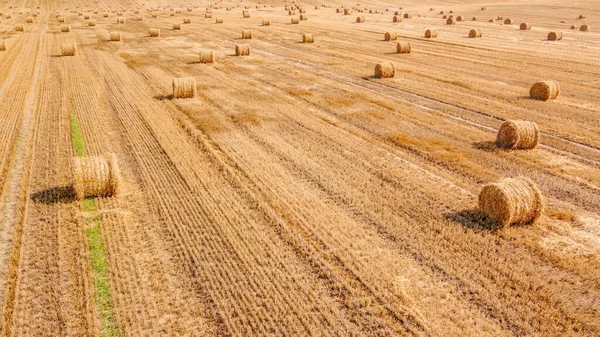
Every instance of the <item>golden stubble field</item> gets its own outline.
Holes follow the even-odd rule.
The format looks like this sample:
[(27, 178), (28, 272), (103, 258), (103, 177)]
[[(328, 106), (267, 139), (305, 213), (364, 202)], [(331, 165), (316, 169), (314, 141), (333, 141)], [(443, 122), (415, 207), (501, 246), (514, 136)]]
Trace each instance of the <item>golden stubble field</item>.
[[(401, 6), (385, 1), (352, 2), (232, 1), (212, 2), (146, 1), (5, 1), (0, 6), (0, 336), (596, 336), (600, 335), (600, 5), (597, 1), (407, 2)], [(537, 186), (546, 206), (534, 223), (502, 226), (478, 209), (478, 196), (484, 185), (520, 175)], [(507, 150), (496, 145), (497, 131), (506, 120), (530, 121), (528, 134), (519, 146), (536, 148)], [(530, 86), (551, 79), (561, 87), (559, 96), (547, 101), (530, 99)], [(395, 77), (375, 78), (375, 65), (394, 65)], [(436, 38), (425, 38), (426, 30), (438, 32)], [(539, 200), (533, 191), (522, 201)], [(563, 39), (548, 40), (551, 31)]]

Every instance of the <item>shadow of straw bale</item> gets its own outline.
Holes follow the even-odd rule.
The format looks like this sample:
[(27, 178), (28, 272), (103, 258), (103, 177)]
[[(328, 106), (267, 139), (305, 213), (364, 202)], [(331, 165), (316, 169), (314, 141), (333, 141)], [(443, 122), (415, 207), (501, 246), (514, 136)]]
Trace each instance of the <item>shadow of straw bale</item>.
[(73, 186), (59, 186), (37, 192), (31, 195), (31, 199), (36, 203), (50, 204), (63, 203), (70, 203), (76, 200), (76, 194)]
[(472, 143), (473, 148), (483, 151), (488, 152), (497, 152), (503, 150), (497, 146), (496, 142), (492, 141), (484, 141), (482, 142), (476, 142)]
[(153, 96), (154, 99), (162, 101), (163, 100), (173, 100), (174, 98), (173, 94), (168, 94), (170, 95), (159, 95)]
[(448, 221), (460, 224), (464, 227), (469, 228), (475, 230), (483, 230), (493, 232), (497, 231), (503, 227), (501, 224), (485, 215), (481, 210), (477, 209), (472, 209), (468, 210), (464, 210), (451, 213), (444, 216)]

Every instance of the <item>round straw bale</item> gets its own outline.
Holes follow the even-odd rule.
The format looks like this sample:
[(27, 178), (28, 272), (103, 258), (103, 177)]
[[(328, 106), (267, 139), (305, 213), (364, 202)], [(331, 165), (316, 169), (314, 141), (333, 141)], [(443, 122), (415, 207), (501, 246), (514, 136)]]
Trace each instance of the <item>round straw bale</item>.
[(365, 18), (364, 16), (360, 16), (356, 18), (356, 22), (359, 23), (363, 23), (365, 22)]
[(33, 18), (27, 18), (26, 21), (28, 23), (33, 23)]
[(314, 39), (314, 34), (304, 33), (302, 39), (303, 43), (314, 43), (315, 37)]
[(581, 14), (581, 16), (580, 14), (578, 18), (580, 19), (584, 19), (587, 17), (585, 15)]
[(589, 25), (583, 25), (581, 26), (580, 27), (580, 31), (585, 32), (589, 31), (590, 27)]
[(353, 12), (349, 9), (344, 9), (344, 15), (351, 15), (352, 13)]
[(489, 19), (488, 22), (493, 23), (496, 21), (493, 19)]
[(249, 11), (245, 10), (241, 13), (243, 14), (243, 18), (250, 18), (250, 14)]
[(193, 98), (197, 95), (196, 79), (187, 77), (189, 78), (174, 78), (172, 83), (173, 89), (173, 98)]
[(223, 18), (216, 18), (215, 21), (216, 24), (222, 24), (223, 22)]
[(88, 26), (96, 26), (96, 21), (94, 20), (89, 20), (88, 22)]
[(180, 23), (176, 23), (172, 25), (172, 29), (175, 30), (181, 30), (181, 25)]
[(262, 22), (262, 26), (270, 26), (270, 20), (263, 19)]
[(477, 21), (477, 17), (473, 16), (475, 17), (472, 17), (472, 21)]
[(558, 83), (552, 80), (543, 81), (534, 83), (530, 89), (530, 97), (536, 99), (546, 101), (550, 99), (555, 99), (560, 93), (560, 87)]
[(308, 16), (305, 14), (301, 14), (300, 16), (300, 20), (303, 21), (304, 21), (308, 20)]
[(83, 199), (87, 197), (107, 197), (119, 194), (120, 172), (116, 157), (113, 153), (105, 156), (73, 157), (73, 171), (74, 181), (73, 188), (78, 199)]
[(424, 34), (425, 38), (436, 38), (438, 35), (437, 31), (434, 29), (427, 29)]
[(336, 9), (336, 13), (342, 13), (342, 9), (338, 8)]
[(577, 30), (579, 27), (575, 25), (573, 25), (569, 28), (573, 30)]
[(557, 41), (562, 40), (562, 32), (550, 32), (548, 35), (547, 39), (551, 41)]
[(62, 56), (74, 56), (76, 53), (76, 48), (74, 43), (63, 43), (61, 46), (61, 52)]
[(117, 18), (117, 24), (123, 24), (125, 23), (125, 19), (123, 18)]
[(109, 16), (109, 14), (108, 13), (104, 13), (103, 16), (104, 18), (108, 18)]
[(527, 23), (521, 23), (520, 26), (520, 30), (531, 30), (531, 24)]
[(484, 10), (486, 10), (486, 7), (481, 7), (482, 12)]
[(110, 32), (109, 35), (109, 40), (112, 41), (121, 41), (121, 33), (119, 32)]
[(289, 16), (297, 14), (296, 13), (296, 11), (294, 10), (289, 10), (288, 13)]
[(528, 178), (524, 177), (518, 177), (514, 178), (503, 178), (496, 182), (484, 186), (479, 195), (478, 200), (479, 208), (488, 216), (503, 226), (507, 226), (513, 224), (527, 224), (534, 223), (542, 214), (544, 207), (544, 202), (541, 193), (534, 182)]
[(249, 45), (241, 44), (236, 44), (235, 47), (235, 52), (236, 56), (246, 56), (250, 55), (250, 49)]
[(393, 32), (386, 32), (384, 36), (384, 40), (387, 41), (393, 41), (397, 40), (397, 33)]
[(200, 51), (199, 56), (199, 62), (202, 63), (214, 63), (215, 58), (214, 51), (210, 50), (211, 51), (204, 50), (206, 51)]
[(61, 23), (66, 23), (66, 19), (64, 17), (60, 17), (59, 19), (58, 17), (58, 22)]
[(534, 122), (515, 120), (506, 120), (501, 126), (498, 132), (496, 142), (497, 146), (508, 149), (532, 149), (538, 147), (540, 136), (540, 131), (538, 125)]
[(472, 38), (478, 38), (482, 37), (482, 30), (480, 29), (471, 29), (469, 32), (469, 37)]
[(0, 40), (0, 51), (5, 51), (6, 49), (5, 41), (3, 40), (4, 39)]
[(393, 22), (400, 22), (402, 21), (402, 17), (401, 16), (397, 16), (397, 15), (393, 17)]
[(405, 13), (403, 16), (403, 17), (408, 19), (411, 18), (412, 18), (412, 14), (408, 13)]
[(246, 30), (242, 30), (242, 39), (252, 39), (252, 31), (249, 29), (244, 29)]
[(464, 17), (463, 19), (463, 16), (457, 16), (456, 19), (457, 22), (459, 22), (463, 21)]
[(394, 15), (401, 15), (401, 12), (397, 11), (396, 12), (395, 10)]
[(160, 37), (160, 29), (156, 28), (150, 28), (149, 31), (149, 36), (152, 37)]
[(445, 14), (443, 10), (442, 10), (438, 13), (441, 14)]
[(90, 18), (90, 16), (88, 15), (84, 15), (84, 20), (89, 20)]
[(508, 25), (512, 25), (513, 23), (512, 19), (506, 19), (505, 21), (504, 19), (504, 24)]
[(212, 18), (212, 13), (205, 13), (205, 18)]
[(411, 46), (410, 42), (406, 41), (401, 41), (397, 43), (396, 48), (396, 52), (399, 53), (410, 53), (411, 51)]
[(383, 63), (379, 63), (375, 66), (375, 70), (374, 70), (376, 79), (377, 78), (390, 78), (395, 76), (396, 70), (395, 66), (393, 63), (389, 62), (385, 62)]
[(456, 19), (452, 18), (448, 18), (446, 22), (447, 25), (455, 25), (456, 23)]
[(446, 15), (445, 15), (441, 18), (446, 19), (449, 17)]
[(291, 24), (299, 24), (299, 20), (300, 22), (299, 18), (291, 18)]
[(64, 25), (60, 25), (60, 28), (61, 32), (69, 32), (71, 31), (71, 27), (70, 25), (62, 24)]
[(452, 14), (453, 14), (453, 10), (450, 10), (449, 13)]
[(191, 19), (189, 17), (185, 17), (184, 19), (183, 17), (183, 23), (185, 24), (189, 24), (191, 23)]

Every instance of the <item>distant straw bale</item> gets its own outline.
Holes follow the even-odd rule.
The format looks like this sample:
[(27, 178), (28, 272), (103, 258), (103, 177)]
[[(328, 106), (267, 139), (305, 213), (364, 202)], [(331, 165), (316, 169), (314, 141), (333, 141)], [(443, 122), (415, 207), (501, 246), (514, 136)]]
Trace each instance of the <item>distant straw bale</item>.
[(560, 92), (560, 88), (559, 84), (555, 81), (551, 80), (545, 80), (547, 81), (542, 81), (534, 83), (530, 89), (530, 97), (536, 99), (546, 101), (550, 99), (554, 99), (559, 96)]
[(389, 62), (385, 62), (383, 63), (379, 63), (375, 66), (375, 70), (374, 70), (376, 79), (377, 78), (390, 78), (395, 76), (396, 70), (395, 66), (393, 63)]
[(472, 38), (478, 38), (482, 37), (482, 30), (480, 29), (471, 29), (469, 32), (469, 37)]
[(112, 41), (121, 41), (121, 33), (119, 32), (110, 32), (109, 35), (109, 40)]
[(360, 16), (356, 18), (356, 22), (359, 23), (363, 23), (365, 22), (365, 18), (364, 16)]
[(241, 44), (236, 44), (235, 47), (235, 52), (236, 56), (246, 56), (250, 55), (250, 49), (249, 45)]
[(199, 62), (202, 63), (214, 63), (215, 59), (215, 56), (214, 51), (210, 50), (211, 51), (200, 51), (199, 56)]
[(436, 30), (434, 29), (427, 29), (424, 34), (425, 38), (437, 38), (438, 34)]
[(172, 83), (173, 91), (173, 98), (194, 98), (197, 94), (196, 80), (193, 78), (175, 78)]
[(76, 53), (76, 48), (74, 43), (63, 43), (61, 46), (61, 52), (62, 56), (74, 56)]
[(384, 36), (384, 40), (387, 41), (393, 41), (397, 40), (398, 34), (394, 32), (386, 32)]
[(410, 53), (411, 51), (411, 46), (410, 42), (406, 41), (401, 41), (397, 43), (396, 48), (396, 52), (401, 54), (406, 53)]
[(550, 32), (548, 35), (547, 39), (551, 41), (557, 41), (562, 40), (562, 32)]
[(590, 26), (588, 25), (584, 25), (580, 26), (579, 30), (583, 32), (586, 32), (590, 30)]
[(242, 30), (242, 39), (252, 39), (252, 31), (249, 29), (246, 29)]
[(314, 34), (304, 33), (302, 39), (303, 43), (314, 43), (315, 39)]
[(535, 122), (515, 120), (506, 120), (501, 126), (498, 132), (496, 142), (497, 146), (508, 149), (531, 149), (535, 148), (539, 145), (540, 135), (540, 131), (538, 126)]
[(525, 22), (520, 24), (520, 30), (531, 30), (531, 24), (529, 23), (525, 23)]

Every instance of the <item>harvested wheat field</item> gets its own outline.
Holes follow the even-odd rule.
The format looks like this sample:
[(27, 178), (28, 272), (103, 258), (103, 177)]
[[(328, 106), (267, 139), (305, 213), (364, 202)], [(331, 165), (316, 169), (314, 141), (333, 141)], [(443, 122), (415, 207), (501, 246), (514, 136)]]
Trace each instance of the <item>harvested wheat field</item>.
[(360, 1), (263, 0), (185, 2), (180, 0), (6, 1), (0, 7), (0, 336), (600, 336), (600, 2), (593, 0), (558, 1), (422, 2)]

